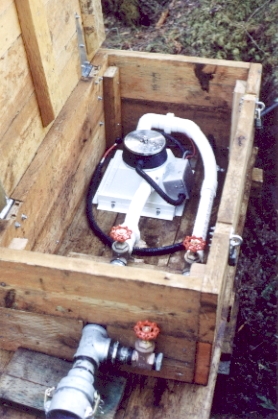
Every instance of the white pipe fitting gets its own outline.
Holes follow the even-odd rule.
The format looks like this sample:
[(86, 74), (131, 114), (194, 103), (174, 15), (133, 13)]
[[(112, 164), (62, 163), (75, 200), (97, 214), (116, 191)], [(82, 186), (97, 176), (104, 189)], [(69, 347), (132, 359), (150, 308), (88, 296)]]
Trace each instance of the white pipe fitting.
[(134, 246), (140, 239), (140, 233), (138, 225), (142, 211), (152, 191), (152, 188), (143, 178), (131, 202), (124, 221), (121, 226), (127, 226), (132, 232), (132, 237), (126, 241), (129, 247), (129, 252), (132, 253)]
[[(203, 162), (204, 170), (204, 179), (201, 190), (201, 195), (193, 230), (192, 235), (198, 237), (206, 238), (214, 198), (216, 193), (217, 185), (217, 167), (213, 151), (206, 137), (197, 124), (190, 120), (177, 117), (172, 114), (162, 115), (149, 113), (142, 116), (139, 121), (137, 126), (137, 130), (149, 130), (153, 128), (163, 130), (167, 133), (176, 132), (185, 134), (194, 141), (200, 153)], [(198, 251), (199, 258), (203, 261), (203, 251)]]

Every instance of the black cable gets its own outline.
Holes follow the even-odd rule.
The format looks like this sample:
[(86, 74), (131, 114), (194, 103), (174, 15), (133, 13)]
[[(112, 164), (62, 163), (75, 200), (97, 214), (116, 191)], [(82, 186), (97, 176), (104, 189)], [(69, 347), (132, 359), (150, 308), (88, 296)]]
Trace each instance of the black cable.
[[(92, 204), (93, 198), (102, 178), (102, 170), (104, 166), (107, 162), (107, 158), (111, 159), (110, 155), (105, 159), (98, 164), (92, 177), (89, 185), (87, 194), (86, 199), (86, 212), (88, 223), (91, 229), (100, 240), (106, 245), (110, 247), (112, 246), (113, 240), (112, 238), (104, 233), (98, 225), (95, 219), (92, 209)], [(132, 254), (139, 256), (160, 256), (174, 253), (178, 251), (184, 250), (184, 246), (182, 242), (171, 245), (162, 247), (152, 248), (134, 248)]]
[(178, 194), (179, 198), (177, 199), (173, 199), (164, 192), (159, 186), (147, 173), (143, 171), (142, 166), (143, 168), (143, 164), (144, 163), (139, 160), (135, 169), (137, 174), (145, 180), (158, 194), (161, 198), (165, 200), (168, 204), (172, 205), (177, 206), (183, 203), (185, 199), (185, 194)]
[(180, 141), (179, 141), (171, 135), (164, 132), (163, 131), (163, 135), (166, 139), (170, 141), (180, 150), (182, 158), (186, 152), (189, 152), (189, 150), (188, 150), (182, 145)]

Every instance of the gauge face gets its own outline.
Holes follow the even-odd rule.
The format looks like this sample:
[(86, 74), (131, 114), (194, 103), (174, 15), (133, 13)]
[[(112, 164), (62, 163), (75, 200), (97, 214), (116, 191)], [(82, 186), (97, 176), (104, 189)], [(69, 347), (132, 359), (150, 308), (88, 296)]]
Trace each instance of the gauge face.
[(125, 137), (124, 142), (125, 147), (131, 152), (135, 154), (145, 156), (149, 156), (157, 154), (161, 152), (165, 147), (166, 141), (163, 135), (158, 132), (151, 130), (137, 130), (130, 133)]

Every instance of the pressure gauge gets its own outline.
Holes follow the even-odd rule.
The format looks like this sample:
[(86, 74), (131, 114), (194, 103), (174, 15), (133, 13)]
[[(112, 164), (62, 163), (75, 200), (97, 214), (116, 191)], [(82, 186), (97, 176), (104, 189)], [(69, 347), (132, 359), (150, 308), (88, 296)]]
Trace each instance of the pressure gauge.
[(130, 133), (125, 137), (124, 142), (126, 149), (135, 154), (142, 156), (151, 156), (160, 153), (164, 149), (166, 145), (166, 141), (164, 136), (157, 131), (149, 130), (138, 130)]
[(167, 158), (166, 145), (166, 140), (164, 136), (160, 133), (156, 131), (150, 130), (136, 130), (126, 135), (124, 140), (123, 159), (128, 165), (135, 168), (140, 160), (142, 166), (146, 169), (150, 169), (155, 168), (161, 166), (165, 162)]

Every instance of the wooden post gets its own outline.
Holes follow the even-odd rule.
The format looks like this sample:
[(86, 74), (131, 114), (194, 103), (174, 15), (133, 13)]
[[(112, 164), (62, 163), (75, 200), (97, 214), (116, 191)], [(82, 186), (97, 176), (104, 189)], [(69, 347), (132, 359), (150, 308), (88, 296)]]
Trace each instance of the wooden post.
[(80, 0), (81, 17), (82, 15), (83, 26), (88, 58), (89, 60), (93, 60), (92, 59), (105, 39), (105, 31), (102, 12), (101, 0)]
[(237, 80), (233, 94), (233, 103), (232, 110), (231, 125), (230, 146), (230, 150), (231, 148), (232, 142), (236, 131), (240, 112), (241, 102), (246, 90), (246, 82), (241, 80)]
[(16, 5), (26, 51), (35, 89), (37, 100), (41, 115), (43, 126), (47, 126), (58, 114), (63, 104), (62, 102), (53, 54), (53, 48), (44, 5), (43, 0), (15, 0)]
[(106, 143), (108, 147), (114, 144), (116, 138), (122, 136), (121, 109), (120, 81), (119, 78), (119, 70), (117, 67), (111, 66), (106, 71), (104, 74), (104, 88), (103, 86), (105, 117)]

